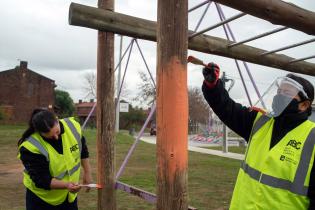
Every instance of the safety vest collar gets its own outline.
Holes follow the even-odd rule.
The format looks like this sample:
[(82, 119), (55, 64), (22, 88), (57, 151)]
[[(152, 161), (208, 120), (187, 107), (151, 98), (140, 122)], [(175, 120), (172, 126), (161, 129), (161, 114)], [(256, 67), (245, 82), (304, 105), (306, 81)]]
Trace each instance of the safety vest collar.
[(301, 155), (301, 158), (297, 168), (293, 182), (283, 179), (275, 177), (265, 174), (249, 165), (243, 160), (241, 167), (245, 173), (249, 175), (253, 179), (265, 185), (286, 190), (299, 195), (306, 196), (308, 191), (308, 186), (303, 186), (306, 179), (309, 165), (311, 161), (315, 144), (315, 128), (313, 128), (307, 137), (304, 144)]

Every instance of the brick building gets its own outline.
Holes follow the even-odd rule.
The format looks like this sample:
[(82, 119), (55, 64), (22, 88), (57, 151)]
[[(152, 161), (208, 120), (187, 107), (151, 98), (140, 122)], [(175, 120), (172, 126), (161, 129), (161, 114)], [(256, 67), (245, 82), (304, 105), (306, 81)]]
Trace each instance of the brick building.
[[(79, 119), (81, 125), (83, 125), (84, 122), (88, 116), (96, 102), (95, 103), (93, 99), (91, 99), (90, 102), (84, 102), (81, 100), (80, 99), (78, 104), (77, 102), (75, 105), (75, 114)], [(96, 107), (93, 112), (92, 112), (90, 117), (87, 123), (87, 125), (92, 127), (96, 127)]]
[(55, 97), (54, 89), (56, 86), (54, 81), (33, 71), (27, 68), (27, 61), (21, 61), (19, 66), (13, 69), (2, 71), (0, 73), (0, 107), (5, 116), (2, 122), (11, 123), (26, 123), (29, 119), (31, 113), (33, 109), (38, 107), (51, 109), (54, 107)]

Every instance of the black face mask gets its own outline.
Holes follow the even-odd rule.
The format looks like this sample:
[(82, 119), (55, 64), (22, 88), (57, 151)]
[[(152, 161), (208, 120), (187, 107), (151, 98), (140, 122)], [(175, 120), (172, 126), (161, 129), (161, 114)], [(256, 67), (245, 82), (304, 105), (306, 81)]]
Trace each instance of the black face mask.
[[(274, 112), (274, 116), (276, 117), (280, 115), (287, 114), (299, 113), (300, 111), (298, 107), (299, 103), (300, 103), (297, 99), (293, 99), (284, 95), (280, 94), (276, 94), (273, 99), (272, 106)], [(283, 107), (284, 104), (288, 104), (286, 108), (283, 110), (279, 107)]]

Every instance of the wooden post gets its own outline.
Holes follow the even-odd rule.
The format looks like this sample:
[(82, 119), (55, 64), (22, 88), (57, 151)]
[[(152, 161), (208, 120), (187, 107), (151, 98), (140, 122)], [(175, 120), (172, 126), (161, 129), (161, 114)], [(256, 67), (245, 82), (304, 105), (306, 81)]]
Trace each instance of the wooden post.
[[(114, 165), (115, 161), (114, 156), (114, 144), (115, 134), (114, 130), (115, 122), (114, 87), (114, 34), (110, 32), (106, 32), (98, 31), (97, 67), (97, 148), (98, 182), (104, 187), (98, 191), (98, 210), (116, 210), (116, 204), (114, 170)], [(114, 10), (114, 0), (98, 0), (98, 7), (103, 9)]]
[(188, 102), (187, 79), (187, 56), (188, 38), (187, 34), (188, 10), (188, 4), (187, 0), (158, 0), (158, 7), (157, 45), (157, 188), (157, 210), (188, 210), (187, 197), (187, 158), (188, 118)]
[[(233, 43), (221, 38), (205, 35), (200, 35), (189, 40), (189, 49), (201, 52), (232, 58), (248, 62), (271, 67), (281, 69), (292, 72), (306, 74), (315, 76), (315, 64), (304, 61), (289, 64), (294, 58), (281, 54), (272, 54), (264, 56), (260, 55), (266, 51), (261, 49), (242, 44), (236, 47), (230, 48), (227, 46)], [(72, 3), (70, 7), (69, 18), (70, 24), (106, 31), (114, 32), (119, 34), (147, 40), (156, 41), (156, 24), (155, 22), (109, 11), (102, 10), (95, 8)]]

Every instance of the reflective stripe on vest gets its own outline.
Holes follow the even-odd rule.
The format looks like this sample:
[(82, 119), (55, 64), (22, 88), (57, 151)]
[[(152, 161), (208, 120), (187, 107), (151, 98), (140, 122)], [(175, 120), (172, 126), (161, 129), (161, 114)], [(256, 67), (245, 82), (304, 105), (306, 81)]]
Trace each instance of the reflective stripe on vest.
[(243, 161), (241, 169), (242, 168), (244, 171), (247, 174), (253, 179), (263, 184), (276, 188), (284, 189), (296, 194), (306, 196), (309, 188), (304, 186), (304, 179), (302, 182), (294, 181), (293, 183), (289, 181), (264, 174), (257, 170), (251, 167)]
[(49, 156), (47, 150), (34, 138), (30, 136), (30, 137), (27, 138), (27, 142), (28, 141), (33, 145), (39, 150), (41, 154), (45, 156), (47, 161), (49, 162)]
[(82, 151), (82, 144), (80, 135), (77, 130), (73, 124), (69, 119), (70, 118), (65, 118), (64, 121), (65, 121), (72, 132), (72, 133), (77, 141), (79, 146), (79, 151)]
[(80, 167), (80, 163), (77, 164), (77, 165), (73, 167), (70, 171), (65, 171), (63, 172), (59, 175), (54, 178), (61, 180), (68, 172), (69, 177), (70, 176), (76, 172)]
[[(257, 120), (253, 126), (252, 130), (250, 134), (250, 139), (249, 137), (250, 141), (248, 143), (248, 149), (251, 143), (251, 139), (253, 135), (254, 137), (254, 135), (264, 124), (268, 122), (271, 118), (265, 115), (261, 115)], [(247, 149), (245, 153), (245, 159), (244, 157), (245, 161), (247, 157), (247, 151), (248, 151)], [(260, 114), (259, 112), (258, 114)]]
[[(263, 184), (276, 188), (287, 190), (291, 192), (299, 195), (306, 196), (308, 191), (308, 187), (304, 185), (306, 178), (313, 151), (315, 144), (315, 128), (313, 128), (309, 134), (304, 144), (301, 155), (301, 158), (295, 174), (295, 177), (293, 182), (279, 178), (264, 174), (262, 172), (251, 167), (243, 160), (241, 167), (244, 171), (247, 174), (253, 179)], [(253, 133), (258, 131), (268, 120), (266, 122), (266, 119), (262, 120), (259, 119), (255, 125), (253, 129)]]
[(253, 127), (251, 134), (252, 137), (266, 122), (269, 122), (267, 121), (271, 119), (271, 118), (265, 115), (262, 115), (256, 122)]

